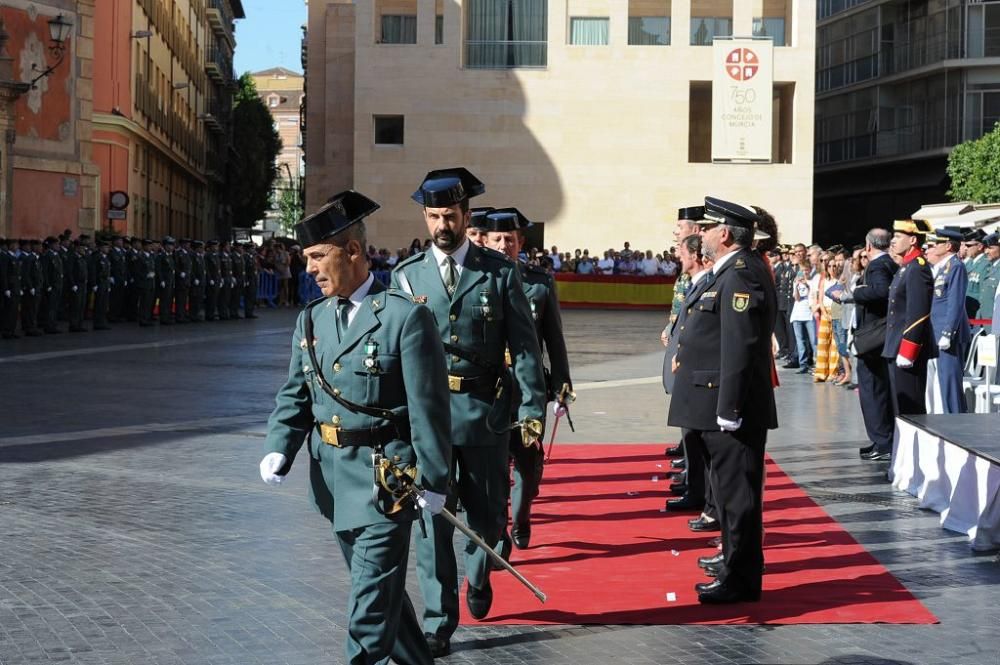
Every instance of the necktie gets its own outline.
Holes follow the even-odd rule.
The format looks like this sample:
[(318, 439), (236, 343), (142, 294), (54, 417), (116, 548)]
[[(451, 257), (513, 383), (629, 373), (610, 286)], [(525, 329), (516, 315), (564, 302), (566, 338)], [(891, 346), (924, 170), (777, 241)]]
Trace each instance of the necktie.
[(447, 256), (447, 264), (444, 282), (446, 288), (449, 296), (453, 295), (456, 289), (458, 278), (455, 259), (451, 256)]
[(349, 298), (338, 298), (337, 309), (337, 328), (339, 341), (342, 341), (348, 328), (349, 322), (349, 314), (352, 304)]

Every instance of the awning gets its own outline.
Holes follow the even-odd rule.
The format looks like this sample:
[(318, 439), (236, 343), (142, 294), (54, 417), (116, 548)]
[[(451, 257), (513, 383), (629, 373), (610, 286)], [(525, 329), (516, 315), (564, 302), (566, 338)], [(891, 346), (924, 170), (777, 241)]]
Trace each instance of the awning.
[(927, 220), (936, 228), (948, 226), (962, 228), (976, 228), (995, 220), (1000, 221), (1000, 205), (994, 205), (992, 206), (984, 206), (963, 214), (944, 217), (937, 216), (929, 218), (922, 218)]
[(925, 205), (911, 215), (912, 219), (933, 221), (936, 226), (938, 217), (953, 217), (973, 211), (974, 207), (971, 202), (955, 202), (953, 203), (948, 203)]

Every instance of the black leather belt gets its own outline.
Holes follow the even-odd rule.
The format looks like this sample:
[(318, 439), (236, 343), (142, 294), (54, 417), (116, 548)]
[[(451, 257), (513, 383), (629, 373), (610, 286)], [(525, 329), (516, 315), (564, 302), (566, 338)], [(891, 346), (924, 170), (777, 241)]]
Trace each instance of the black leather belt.
[(389, 425), (373, 429), (344, 430), (337, 425), (326, 423), (320, 423), (319, 426), (322, 440), (325, 444), (340, 448), (345, 447), (372, 447), (383, 446), (394, 440), (410, 440), (409, 427), (400, 428), (394, 425)]
[(471, 377), (448, 375), (448, 383), (450, 391), (454, 393), (462, 393), (484, 391), (491, 391), (497, 389), (497, 378), (489, 375), (483, 375)]

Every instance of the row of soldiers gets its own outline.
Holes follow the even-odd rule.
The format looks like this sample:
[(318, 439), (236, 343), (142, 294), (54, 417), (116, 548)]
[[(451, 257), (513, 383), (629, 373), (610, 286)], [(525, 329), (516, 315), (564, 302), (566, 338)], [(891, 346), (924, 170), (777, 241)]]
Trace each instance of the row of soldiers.
[(74, 240), (68, 232), (57, 238), (0, 240), (0, 331), (5, 340), (19, 337), (18, 322), (22, 333), (29, 336), (61, 333), (59, 321), (68, 321), (70, 332), (85, 332), (84, 321), (88, 308), (92, 313), (93, 330), (110, 330), (110, 323), (133, 321), (144, 327), (154, 325), (157, 312), (160, 325), (240, 318), (241, 304), (244, 318), (254, 318), (258, 284), (258, 267), (254, 243), (233, 243), (229, 241), (176, 239), (166, 235), (161, 241), (120, 236), (97, 240), (84, 233)]
[(966, 306), (969, 317), (974, 320), (992, 319), (994, 312), (994, 303), (1000, 279), (1000, 231), (987, 235), (982, 228), (961, 233), (958, 257), (963, 261), (968, 277), (966, 293)]

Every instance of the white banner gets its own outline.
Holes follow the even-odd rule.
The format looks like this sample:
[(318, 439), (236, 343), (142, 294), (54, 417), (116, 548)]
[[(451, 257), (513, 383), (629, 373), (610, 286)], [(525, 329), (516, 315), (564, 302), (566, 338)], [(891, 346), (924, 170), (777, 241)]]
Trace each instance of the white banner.
[(753, 161), (770, 162), (772, 154), (773, 45), (771, 40), (737, 39), (723, 39), (715, 38), (713, 59), (712, 161)]

